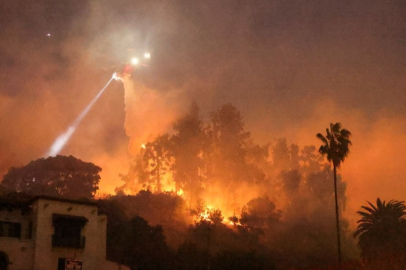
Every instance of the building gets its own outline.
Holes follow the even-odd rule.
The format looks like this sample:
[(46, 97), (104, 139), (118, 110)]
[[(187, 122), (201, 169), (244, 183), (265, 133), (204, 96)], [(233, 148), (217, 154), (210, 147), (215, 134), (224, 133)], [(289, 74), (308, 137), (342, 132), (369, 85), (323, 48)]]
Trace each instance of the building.
[(128, 268), (106, 260), (106, 235), (107, 215), (99, 212), (97, 205), (91, 202), (84, 202), (43, 196), (39, 196), (25, 203), (0, 202), (0, 270), (6, 269), (11, 270), (64, 270), (68, 269), (85, 270), (105, 269), (109, 270), (120, 269), (124, 270)]

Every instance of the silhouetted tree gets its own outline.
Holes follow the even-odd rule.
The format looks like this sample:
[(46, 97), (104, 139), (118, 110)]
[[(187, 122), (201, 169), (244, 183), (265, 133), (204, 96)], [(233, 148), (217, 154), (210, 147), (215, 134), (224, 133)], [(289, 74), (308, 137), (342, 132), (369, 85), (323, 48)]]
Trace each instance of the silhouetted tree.
[(166, 243), (162, 228), (160, 225), (150, 226), (146, 220), (140, 217), (136, 216), (127, 223), (126, 233), (127, 235), (127, 240), (124, 244), (126, 248), (125, 264), (129, 266), (133, 269), (158, 270), (173, 269), (172, 257)]
[(272, 151), (272, 159), (273, 167), (279, 172), (283, 170), (289, 170), (290, 168), (291, 161), (289, 148), (288, 146), (285, 138), (281, 138), (276, 140), (276, 144), (271, 147)]
[(184, 234), (190, 222), (185, 214), (186, 208), (182, 197), (170, 192), (154, 193), (149, 191), (141, 190), (138, 194), (134, 195), (116, 196), (111, 197), (110, 200), (115, 201), (124, 212), (127, 218), (129, 219), (137, 215), (147, 220), (151, 224), (159, 224), (163, 227), (168, 244), (173, 246), (177, 246), (183, 242)]
[(211, 270), (233, 270), (237, 269), (252, 270), (270, 270), (275, 269), (275, 265), (271, 258), (270, 258), (269, 254), (264, 254), (254, 250), (250, 251), (244, 251), (233, 249), (235, 250), (230, 250), (224, 251), (218, 254), (213, 260)]
[(210, 159), (211, 169), (213, 177), (225, 192), (232, 197), (231, 204), (234, 204), (237, 200), (236, 187), (243, 182), (254, 182), (257, 176), (252, 174), (252, 165), (247, 163), (247, 151), (250, 134), (244, 130), (244, 125), (241, 114), (232, 104), (229, 103), (222, 106), (211, 115), (211, 137), (213, 145), (213, 150)]
[[(167, 241), (173, 248), (181, 247), (178, 251), (178, 265), (180, 269), (236, 268), (234, 263), (244, 259), (251, 260), (250, 254), (277, 254), (275, 261), (281, 269), (311, 269), (329, 267), (337, 256), (336, 236), (333, 232), (336, 225), (334, 211), (330, 211), (334, 206), (333, 196), (337, 190), (338, 208), (341, 212), (345, 205), (345, 185), (339, 175), (335, 175), (336, 189), (331, 188), (333, 167), (325, 162), (315, 146), (308, 146), (301, 149), (296, 144), (288, 144), (285, 139), (277, 140), (273, 147), (268, 144), (261, 146), (257, 145), (245, 130), (241, 113), (232, 104), (225, 104), (211, 114), (210, 122), (202, 122), (197, 105), (193, 103), (188, 112), (174, 122), (174, 135), (165, 135), (168, 139), (165, 144), (164, 154), (169, 161), (165, 168), (165, 179), (173, 181), (177, 188), (185, 190), (185, 200), (172, 192), (153, 193), (157, 180), (156, 174), (150, 175), (156, 165), (155, 154), (150, 158), (146, 154), (143, 162), (134, 162), (134, 171), (132, 177), (139, 178), (137, 164), (148, 164), (146, 172), (147, 179), (138, 182), (144, 184), (144, 190), (133, 196), (114, 196), (129, 218), (137, 215), (146, 219), (151, 224), (160, 224), (164, 230)], [(355, 253), (356, 247), (352, 233), (348, 233), (348, 222), (341, 217), (340, 224), (343, 253), (347, 258)], [(234, 213), (229, 219), (232, 223), (226, 224), (219, 209), (209, 209), (203, 198), (211, 204), (220, 204), (229, 216)], [(193, 206), (197, 201), (198, 205), (189, 209), (191, 215), (187, 215), (186, 205)], [(277, 206), (268, 199), (267, 195), (281, 203)], [(153, 140), (147, 147), (145, 151), (152, 149)], [(195, 217), (193, 226), (187, 226), (194, 220), (190, 217)], [(256, 260), (257, 265), (262, 265), (261, 260)], [(249, 269), (253, 264), (246, 264)]]
[(132, 194), (136, 194), (139, 190), (141, 184), (141, 188), (148, 190), (152, 188), (153, 182), (150, 176), (148, 169), (148, 161), (144, 159), (145, 148), (143, 146), (140, 151), (132, 160), (130, 164), (128, 173), (124, 175), (125, 174), (119, 174), (121, 180), (125, 182), (122, 186), (117, 187), (115, 190), (116, 193), (129, 191)]
[(323, 143), (319, 149), (320, 154), (327, 156), (328, 161), (333, 163), (334, 173), (335, 204), (336, 220), (337, 238), (338, 260), (339, 265), (339, 269), (341, 269), (341, 264), (342, 260), (341, 255), (341, 247), (339, 219), (339, 215), (337, 193), (337, 173), (336, 171), (340, 166), (349, 153), (349, 146), (352, 144), (349, 138), (352, 134), (347, 130), (342, 128), (340, 123), (335, 124), (331, 123), (329, 128), (326, 129), (326, 137), (319, 133), (316, 135)]
[[(185, 243), (193, 250), (199, 250), (200, 253), (206, 255), (206, 257), (193, 255), (199, 259), (206, 266), (205, 269), (273, 269), (272, 251), (268, 249), (264, 249), (257, 237), (258, 235), (250, 230), (243, 226), (231, 227), (221, 223), (215, 223), (204, 219), (190, 226), (188, 237)], [(265, 261), (265, 254), (268, 259)], [(237, 261), (240, 265), (236, 265)]]
[(291, 144), (290, 148), (289, 146), (290, 165), (290, 170), (298, 170), (300, 166), (299, 163), (300, 159), (299, 154), (299, 146), (295, 145), (296, 144)]
[(122, 206), (117, 201), (110, 198), (110, 199), (99, 200), (98, 203), (99, 211), (108, 214), (106, 233), (106, 255), (107, 259), (119, 263), (124, 264), (124, 259), (123, 255), (125, 251), (126, 247), (124, 244), (127, 239), (125, 239), (129, 236), (123, 233), (126, 228), (126, 224), (129, 220), (126, 215)]
[(170, 148), (169, 135), (166, 134), (158, 137), (152, 142), (147, 143), (145, 147), (144, 160), (148, 162), (149, 170), (151, 177), (151, 181), (155, 184), (156, 188), (156, 192), (161, 193), (162, 191), (162, 183), (161, 183), (163, 175), (164, 175), (169, 167), (170, 163), (170, 157), (169, 150)]
[[(308, 166), (309, 162), (303, 164), (299, 170), (282, 171), (279, 176), (282, 181), (283, 192), (277, 192), (285, 195), (284, 199), (285, 203), (282, 214), (281, 221), (273, 226), (272, 230), (266, 230), (263, 236), (271, 247), (275, 246), (282, 251), (278, 257), (281, 269), (325, 269), (335, 262), (337, 255), (337, 247), (335, 231), (335, 218), (334, 205), (334, 190), (332, 187), (332, 176), (333, 167), (326, 163), (323, 166), (312, 157), (310, 162), (315, 166)], [(340, 222), (342, 249), (343, 258), (347, 259), (353, 255), (357, 249), (351, 233), (349, 232), (348, 223), (344, 218), (340, 216)], [(345, 203), (345, 195), (346, 183), (341, 181), (340, 175), (337, 175), (337, 185), (340, 213), (343, 211)], [(321, 155), (315, 151), (311, 151), (314, 155), (316, 159)]]
[(405, 269), (406, 265), (406, 207), (403, 201), (400, 202), (392, 200), (387, 203), (377, 198), (376, 206), (368, 202), (368, 206), (361, 206), (365, 211), (356, 212), (363, 217), (358, 221), (359, 224), (353, 237), (359, 236), (358, 245), (361, 250), (361, 254), (372, 269)]
[[(331, 176), (331, 166), (326, 164), (318, 170), (320, 171), (315, 171), (307, 175), (306, 182), (305, 186), (309, 195), (314, 204), (317, 201), (325, 208), (329, 206), (334, 207), (332, 204), (331, 198), (334, 194), (335, 190), (331, 190), (331, 184), (328, 180)], [(342, 212), (346, 205), (346, 201), (345, 192), (347, 187), (346, 183), (342, 181), (341, 175), (337, 175), (336, 179), (338, 206), (339, 204), (339, 213)]]
[(246, 157), (245, 158), (246, 162), (250, 165), (251, 169), (249, 172), (251, 176), (255, 178), (255, 183), (267, 184), (267, 177), (270, 177), (267, 173), (270, 167), (269, 160), (268, 162), (269, 154), (269, 144), (263, 145), (261, 146), (252, 142), (248, 141)]
[(98, 189), (98, 184), (100, 180), (99, 174), (102, 169), (92, 163), (85, 162), (72, 156), (59, 156), (38, 159), (29, 163), (23, 167), (15, 168), (11, 168), (4, 177), (1, 186), (9, 192), (13, 191), (26, 193), (32, 195), (37, 195), (60, 196), (72, 198), (92, 198)]
[(304, 146), (302, 150), (301, 149), (300, 160), (302, 163), (301, 170), (305, 175), (319, 171), (322, 165), (323, 161), (323, 156), (319, 154), (315, 146), (311, 145), (312, 146)]
[(204, 129), (202, 120), (200, 118), (199, 108), (194, 101), (191, 105), (188, 113), (176, 121), (173, 126), (175, 133), (171, 138), (171, 150), (174, 160), (171, 169), (173, 173), (173, 179), (176, 184), (176, 192), (181, 188), (189, 194), (192, 202), (198, 197), (205, 179), (205, 174), (204, 156), (208, 143), (207, 136)]
[(121, 231), (115, 232), (122, 235), (121, 240), (122, 240), (121, 247), (122, 251), (121, 256), (121, 262), (133, 269), (155, 270), (162, 269), (173, 269), (173, 263), (171, 254), (166, 244), (162, 228), (160, 225), (154, 226), (150, 226), (146, 220), (138, 216), (136, 216), (124, 224)]
[(301, 181), (301, 175), (298, 170), (293, 170), (289, 171), (282, 171), (280, 175), (281, 178), (283, 182), (283, 187), (286, 194), (289, 200), (293, 199), (292, 195), (298, 192)]
[(220, 224), (224, 219), (224, 218), (220, 209), (216, 209), (216, 208), (212, 209), (208, 207), (204, 200), (201, 199), (197, 202), (195, 207), (190, 209), (190, 215), (194, 217), (195, 224), (196, 223), (198, 223), (202, 221), (207, 221), (216, 225)]
[(262, 233), (266, 229), (272, 228), (279, 220), (281, 216), (281, 211), (277, 210), (275, 204), (267, 197), (260, 197), (250, 200), (242, 209), (241, 214), (240, 223), (255, 232)]
[(195, 244), (189, 241), (185, 241), (182, 245), (179, 246), (177, 253), (177, 262), (179, 270), (207, 270), (207, 266), (209, 254), (207, 249), (203, 249), (199, 247)]
[(224, 218), (220, 209), (213, 209), (209, 211), (209, 215), (208, 217), (214, 225), (217, 225), (221, 223), (224, 219)]

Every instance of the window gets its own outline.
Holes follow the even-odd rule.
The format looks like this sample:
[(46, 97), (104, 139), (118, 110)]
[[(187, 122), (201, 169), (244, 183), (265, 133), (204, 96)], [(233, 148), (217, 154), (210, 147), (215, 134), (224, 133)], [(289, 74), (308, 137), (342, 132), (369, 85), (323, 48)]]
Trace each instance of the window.
[(52, 247), (61, 247), (80, 248), (80, 249), (84, 248), (85, 242), (85, 238), (81, 235), (81, 231), (84, 226), (88, 220), (86, 218), (78, 216), (73, 216), (54, 214), (53, 217), (54, 234), (52, 237)]
[(21, 239), (21, 223), (10, 222), (0, 221), (0, 237), (9, 237)]

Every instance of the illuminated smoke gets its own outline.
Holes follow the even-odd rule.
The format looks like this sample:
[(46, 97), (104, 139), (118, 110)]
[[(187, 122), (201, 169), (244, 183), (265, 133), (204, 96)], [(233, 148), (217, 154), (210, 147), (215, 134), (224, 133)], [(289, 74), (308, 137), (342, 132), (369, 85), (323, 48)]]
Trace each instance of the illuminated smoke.
[(128, 148), (130, 154), (134, 154), (138, 153), (143, 144), (152, 140), (158, 135), (168, 132), (171, 128), (173, 121), (177, 118), (179, 107), (183, 105), (179, 100), (177, 91), (173, 91), (167, 93), (148, 87), (134, 79), (129, 75), (125, 75), (121, 77), (124, 85), (125, 94), (124, 98), (125, 102), (125, 131), (130, 140)]
[(96, 96), (88, 105), (76, 119), (68, 128), (68, 129), (57, 138), (47, 153), (46, 156), (56, 156), (63, 148), (69, 140), (72, 135), (76, 130), (76, 129), (80, 123), (90, 110), (95, 103), (97, 101), (104, 91), (106, 89), (113, 79), (115, 80), (119, 80), (120, 78), (116, 75), (118, 74), (114, 73), (111, 78), (108, 82), (100, 91)]

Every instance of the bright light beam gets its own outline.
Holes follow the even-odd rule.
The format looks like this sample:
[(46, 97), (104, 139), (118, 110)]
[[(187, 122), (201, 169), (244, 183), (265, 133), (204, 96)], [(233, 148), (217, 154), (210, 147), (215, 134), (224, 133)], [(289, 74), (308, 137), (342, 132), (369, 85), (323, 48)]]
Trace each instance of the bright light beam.
[(81, 113), (76, 119), (68, 128), (68, 129), (57, 138), (49, 150), (46, 155), (46, 157), (51, 156), (56, 156), (63, 148), (69, 140), (72, 135), (76, 130), (76, 129), (83, 119), (87, 114), (95, 103), (99, 98), (111, 82), (112, 80), (117, 78), (117, 74), (115, 72), (112, 77), (108, 82), (100, 91), (96, 96)]

